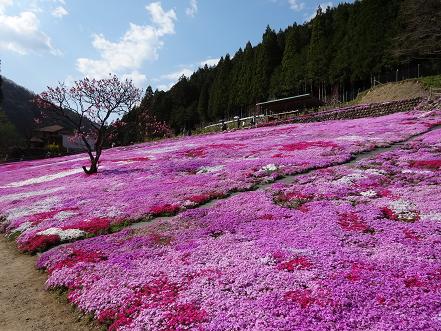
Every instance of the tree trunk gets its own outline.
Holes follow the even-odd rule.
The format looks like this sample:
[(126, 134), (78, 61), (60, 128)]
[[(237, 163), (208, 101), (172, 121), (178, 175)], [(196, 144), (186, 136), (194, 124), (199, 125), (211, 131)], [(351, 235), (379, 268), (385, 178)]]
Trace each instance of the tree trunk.
[(91, 163), (91, 165), (89, 169), (88, 169), (84, 166), (82, 167), (85, 173), (88, 175), (96, 174), (98, 171), (98, 161), (96, 157)]

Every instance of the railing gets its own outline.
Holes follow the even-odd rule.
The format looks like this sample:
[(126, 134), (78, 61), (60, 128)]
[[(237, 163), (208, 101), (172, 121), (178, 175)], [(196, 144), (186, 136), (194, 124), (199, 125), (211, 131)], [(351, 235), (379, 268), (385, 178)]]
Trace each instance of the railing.
[(430, 90), (430, 99), (435, 99), (441, 97), (441, 88), (435, 88), (431, 87)]

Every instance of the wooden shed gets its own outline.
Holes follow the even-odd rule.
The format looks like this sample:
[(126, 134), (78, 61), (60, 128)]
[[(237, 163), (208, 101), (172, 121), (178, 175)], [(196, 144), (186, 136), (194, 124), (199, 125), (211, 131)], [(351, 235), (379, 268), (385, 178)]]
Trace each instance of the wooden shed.
[(284, 112), (288, 112), (310, 108), (318, 107), (322, 105), (321, 101), (310, 94), (304, 94), (302, 95), (294, 96), (285, 98), (267, 101), (256, 104), (256, 113), (268, 115), (280, 113)]

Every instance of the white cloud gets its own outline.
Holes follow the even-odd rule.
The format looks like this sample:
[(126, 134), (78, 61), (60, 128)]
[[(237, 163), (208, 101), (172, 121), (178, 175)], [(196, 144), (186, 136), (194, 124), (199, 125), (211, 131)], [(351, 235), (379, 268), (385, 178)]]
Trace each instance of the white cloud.
[(69, 13), (64, 7), (60, 6), (56, 7), (58, 8), (53, 9), (51, 13), (54, 17), (61, 18), (69, 14)]
[(115, 73), (131, 78), (137, 83), (143, 82), (146, 77), (138, 72), (145, 61), (152, 61), (158, 59), (158, 51), (163, 45), (162, 37), (166, 35), (175, 33), (175, 22), (177, 18), (174, 10), (164, 11), (159, 2), (154, 2), (145, 7), (148, 12), (154, 25), (148, 25), (142, 26), (131, 23), (128, 30), (119, 41), (113, 42), (106, 39), (104, 35), (100, 34), (93, 35), (93, 40), (92, 45), (100, 54), (100, 59), (81, 58), (77, 59), (77, 70), (87, 77), (101, 78), (105, 77), (110, 73)]
[(12, 1), (4, 0), (0, 0), (0, 49), (11, 51), (23, 55), (33, 52), (49, 52), (55, 55), (60, 54), (60, 51), (55, 49), (52, 45), (49, 37), (44, 32), (40, 31), (40, 23), (36, 14), (31, 11), (24, 11), (14, 16), (10, 16), (5, 13), (5, 9), (12, 4)]
[(303, 10), (305, 6), (305, 3), (298, 0), (288, 0), (288, 2), (290, 6), (291, 9), (298, 12)]
[(174, 84), (175, 86), (175, 82), (171, 83), (167, 84), (169, 85), (165, 84), (161, 84), (157, 86), (157, 89), (162, 91), (166, 91), (170, 90), (173, 86)]
[(212, 58), (205, 60), (201, 62), (200, 61), (200, 66), (203, 67), (206, 65), (210, 67), (212, 66), (216, 66), (219, 62), (220, 60), (220, 58), (210, 59)]
[(159, 36), (162, 36), (168, 34), (175, 34), (174, 26), (175, 28), (175, 22), (177, 19), (176, 13), (173, 9), (166, 12), (163, 9), (160, 2), (154, 2), (146, 6), (147, 11), (150, 13), (152, 20), (156, 25), (156, 31)]
[(158, 84), (157, 87), (158, 89), (166, 91), (170, 89), (174, 85), (176, 84), (179, 79), (183, 76), (189, 78), (194, 73), (197, 68), (203, 67), (207, 65), (211, 67), (217, 65), (220, 59), (218, 58), (214, 59), (210, 58), (203, 61), (201, 61), (195, 64), (188, 65), (182, 66), (179, 70), (163, 75), (156, 79), (152, 79), (152, 81)]
[(186, 15), (193, 17), (197, 14), (198, 10), (198, 5), (197, 0), (190, 0), (190, 3), (188, 8), (186, 8)]
[(94, 35), (92, 44), (95, 49), (99, 51), (101, 58), (97, 60), (85, 58), (79, 58), (77, 61), (77, 69), (82, 73), (90, 77), (101, 78), (106, 77), (109, 73), (120, 72), (140, 68), (145, 60), (156, 60), (158, 56), (157, 50), (163, 45), (154, 28), (150, 26), (140, 26), (130, 23), (130, 28), (118, 42), (112, 42), (107, 40), (102, 34)]
[(168, 90), (175, 85), (182, 76), (184, 76), (188, 78), (194, 73), (194, 66), (190, 65), (192, 66), (182, 68), (174, 72), (169, 73), (163, 75), (158, 78), (154, 79), (151, 81), (157, 83), (157, 88), (160, 90), (166, 91)]
[(193, 73), (195, 71), (189, 68), (184, 68), (180, 70), (175, 72), (164, 75), (161, 76), (161, 79), (165, 79), (176, 82), (183, 76), (190, 77)]
[[(321, 7), (323, 11), (325, 11), (327, 7), (332, 7), (334, 6), (332, 2), (328, 2), (324, 3), (321, 3), (320, 6)], [(318, 6), (314, 11), (308, 18), (307, 20), (309, 21), (315, 18), (317, 14), (317, 10)]]
[(0, 13), (4, 11), (5, 8), (11, 6), (13, 2), (11, 1), (13, 0), (0, 0)]
[(132, 73), (127, 73), (122, 76), (122, 79), (128, 79), (132, 80), (133, 84), (137, 87), (142, 89), (145, 87), (145, 83), (147, 78), (144, 74), (142, 74), (135, 70), (136, 71), (130, 72)]

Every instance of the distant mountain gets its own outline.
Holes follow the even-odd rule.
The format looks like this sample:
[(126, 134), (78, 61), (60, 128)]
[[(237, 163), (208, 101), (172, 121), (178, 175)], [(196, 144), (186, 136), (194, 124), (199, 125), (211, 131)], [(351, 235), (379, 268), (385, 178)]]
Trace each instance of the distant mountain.
[(12, 81), (4, 78), (2, 87), (3, 91), (3, 110), (9, 120), (16, 128), (18, 133), (25, 139), (30, 137), (35, 126), (34, 119), (38, 117), (40, 113), (39, 109), (33, 105), (32, 101), (35, 94), (23, 87), (18, 85)]
[[(28, 140), (32, 137), (33, 130), (37, 128), (35, 121), (41, 115), (41, 110), (33, 104), (33, 100), (36, 94), (8, 79), (4, 78), (2, 86), (3, 94), (3, 110), (9, 120), (15, 127), (18, 133), (23, 139)], [(69, 131), (74, 129), (73, 125), (66, 119), (60, 116), (51, 114), (46, 118), (44, 118), (38, 127), (53, 125), (57, 124), (62, 126)]]

